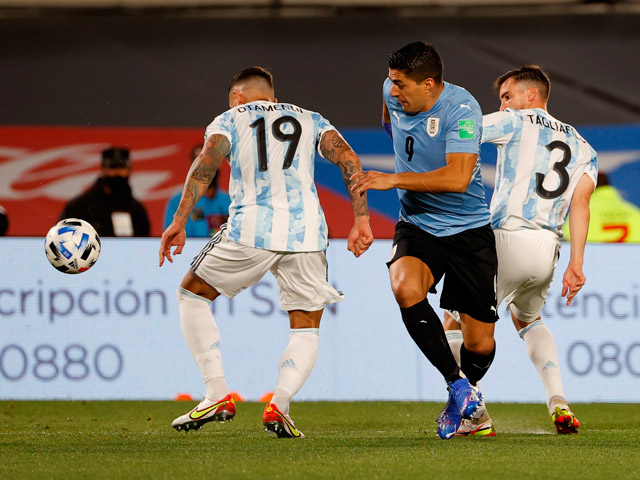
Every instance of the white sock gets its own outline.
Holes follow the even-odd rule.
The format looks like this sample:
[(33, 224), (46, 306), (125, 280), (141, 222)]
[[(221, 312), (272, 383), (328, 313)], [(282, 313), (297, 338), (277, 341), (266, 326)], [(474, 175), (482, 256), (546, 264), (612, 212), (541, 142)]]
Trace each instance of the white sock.
[(461, 330), (450, 330), (445, 332), (446, 337), (454, 357), (459, 367), (461, 363), (460, 350), (463, 343), (463, 335)]
[(536, 320), (520, 331), (519, 335), (525, 342), (530, 359), (536, 368), (543, 383), (546, 391), (546, 399), (548, 408), (552, 409), (550, 404), (553, 397), (559, 397), (564, 400), (564, 394), (562, 384), (556, 345), (552, 333), (541, 320)]
[(224, 374), (220, 349), (220, 335), (215, 321), (209, 307), (210, 301), (179, 286), (177, 294), (179, 311), (181, 322), (181, 329), (189, 349), (196, 363), (200, 369), (206, 388), (205, 398), (211, 401), (218, 401), (228, 395), (229, 391)]
[(279, 375), (277, 384), (272, 401), (282, 413), (288, 414), (291, 400), (304, 384), (309, 376), (315, 364), (318, 352), (319, 334), (319, 328), (304, 328), (302, 329), (291, 329), (290, 332), (289, 342), (280, 360)]

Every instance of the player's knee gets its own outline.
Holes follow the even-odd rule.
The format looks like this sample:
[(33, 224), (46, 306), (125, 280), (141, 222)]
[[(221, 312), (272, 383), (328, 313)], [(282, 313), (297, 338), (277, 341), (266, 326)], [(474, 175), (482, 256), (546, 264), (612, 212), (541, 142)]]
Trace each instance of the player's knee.
[(209, 301), (212, 301), (219, 296), (219, 292), (212, 287), (201, 278), (195, 274), (192, 270), (189, 270), (185, 276), (180, 286), (181, 289), (192, 293)]
[(469, 339), (465, 338), (464, 343), (465, 347), (468, 351), (478, 355), (485, 356), (490, 355), (493, 351), (495, 347), (495, 342), (493, 337), (478, 337)]
[(416, 304), (425, 299), (426, 293), (416, 286), (404, 284), (398, 285), (392, 285), (395, 298), (398, 304), (402, 308), (407, 308)]
[(212, 301), (190, 290), (180, 286), (176, 292), (179, 306), (189, 302), (196, 301), (203, 301), (209, 303)]

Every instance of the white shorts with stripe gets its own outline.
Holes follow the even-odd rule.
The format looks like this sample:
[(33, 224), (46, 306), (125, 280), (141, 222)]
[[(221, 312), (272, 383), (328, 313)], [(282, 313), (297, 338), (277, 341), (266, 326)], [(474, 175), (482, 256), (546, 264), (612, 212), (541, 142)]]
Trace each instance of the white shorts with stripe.
[(498, 260), (497, 291), (499, 304), (504, 300), (507, 306), (518, 319), (524, 322), (532, 322), (541, 316), (548, 292), (558, 260), (561, 244), (557, 235), (551, 231), (526, 229), (511, 231), (500, 229), (494, 230)]
[(315, 311), (323, 309), (327, 304), (339, 302), (344, 296), (327, 282), (327, 259), (324, 251), (310, 252), (277, 252), (245, 246), (228, 239), (225, 224), (192, 261), (191, 267), (195, 274), (223, 295), (230, 298), (257, 283), (269, 271), (275, 276), (279, 291), (281, 308), (286, 311), (294, 310)]

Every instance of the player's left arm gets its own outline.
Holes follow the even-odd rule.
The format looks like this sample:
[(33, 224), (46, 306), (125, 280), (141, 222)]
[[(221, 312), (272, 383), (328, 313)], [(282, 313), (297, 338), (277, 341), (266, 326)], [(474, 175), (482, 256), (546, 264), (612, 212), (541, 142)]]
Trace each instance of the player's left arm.
[(357, 180), (351, 188), (353, 192), (363, 195), (367, 190), (388, 190), (392, 188), (397, 188), (419, 192), (438, 193), (457, 192), (461, 193), (466, 191), (471, 180), (477, 159), (477, 154), (459, 152), (446, 154), (446, 166), (432, 171), (423, 173), (411, 172), (404, 172), (391, 174), (375, 171), (362, 172), (353, 176), (351, 180)]
[(364, 172), (356, 177), (356, 182), (352, 187), (353, 191), (362, 194), (369, 190), (387, 190), (394, 188), (427, 193), (462, 193), (466, 191), (472, 178), (479, 151), (479, 141), (482, 135), (482, 116), (480, 108), (476, 101), (469, 97), (466, 101), (453, 105), (449, 111), (446, 126), (446, 166), (427, 172), (405, 172), (390, 174), (374, 171)]
[(382, 125), (384, 129), (387, 133), (392, 140), (393, 138), (391, 120), (390, 113), (385, 100), (383, 97), (382, 108)]
[(570, 227), (570, 241), (571, 249), (569, 262), (563, 278), (563, 282), (562, 297), (567, 296), (567, 305), (569, 305), (585, 283), (586, 279), (582, 269), (583, 263), (585, 246), (589, 225), (590, 214), (589, 207), (590, 198), (595, 188), (595, 184), (592, 178), (585, 173), (582, 176), (575, 190), (571, 201), (569, 221)]
[(223, 134), (214, 134), (207, 139), (201, 152), (192, 164), (186, 179), (180, 202), (171, 223), (162, 234), (159, 256), (159, 265), (162, 266), (165, 258), (171, 263), (173, 262), (171, 247), (175, 246), (174, 255), (181, 254), (186, 239), (185, 226), (188, 218), (195, 205), (209, 186), (218, 169), (221, 162), (229, 153), (231, 149), (230, 140)]
[(342, 172), (344, 182), (350, 196), (354, 217), (354, 225), (351, 230), (348, 239), (348, 248), (357, 258), (367, 250), (374, 240), (369, 221), (369, 216), (366, 195), (361, 195), (352, 191), (353, 177), (362, 171), (361, 163), (359, 157), (338, 132), (332, 129), (322, 134), (319, 147), (321, 153), (328, 160), (339, 167)]

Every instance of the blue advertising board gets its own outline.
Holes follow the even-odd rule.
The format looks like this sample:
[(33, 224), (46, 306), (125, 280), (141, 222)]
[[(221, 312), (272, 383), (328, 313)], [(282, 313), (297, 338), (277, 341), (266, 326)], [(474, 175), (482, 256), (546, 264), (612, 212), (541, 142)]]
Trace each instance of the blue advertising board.
[[(88, 272), (69, 276), (52, 269), (45, 257), (41, 238), (1, 238), (0, 249), (0, 399), (171, 399), (181, 392), (198, 398), (205, 393), (199, 373), (181, 334), (175, 291), (193, 257), (207, 239), (189, 239), (184, 253), (173, 264), (157, 267), (159, 239), (104, 239), (100, 261)], [(389, 240), (378, 240), (359, 260), (353, 257), (343, 240), (332, 240), (328, 253), (330, 281), (345, 294), (345, 300), (326, 309), (322, 320), (319, 357), (313, 373), (296, 398), (300, 400), (446, 400), (445, 383), (409, 338), (390, 289), (386, 264), (392, 246)], [(640, 263), (640, 245), (588, 244), (585, 257), (586, 285), (569, 308), (560, 294), (570, 246), (564, 245), (543, 317), (557, 342), (566, 396), (572, 402), (635, 402), (640, 394), (640, 283), (636, 268)], [(231, 300), (221, 297), (211, 304), (221, 335), (221, 350), (229, 387), (249, 400), (256, 400), (276, 386), (278, 361), (288, 341), (288, 318), (280, 309), (275, 281), (269, 273), (263, 280)], [(481, 383), (488, 402), (544, 402), (544, 388), (502, 305), (496, 330), (497, 352), (495, 362)], [(432, 305), (437, 306), (437, 297), (430, 297)]]

